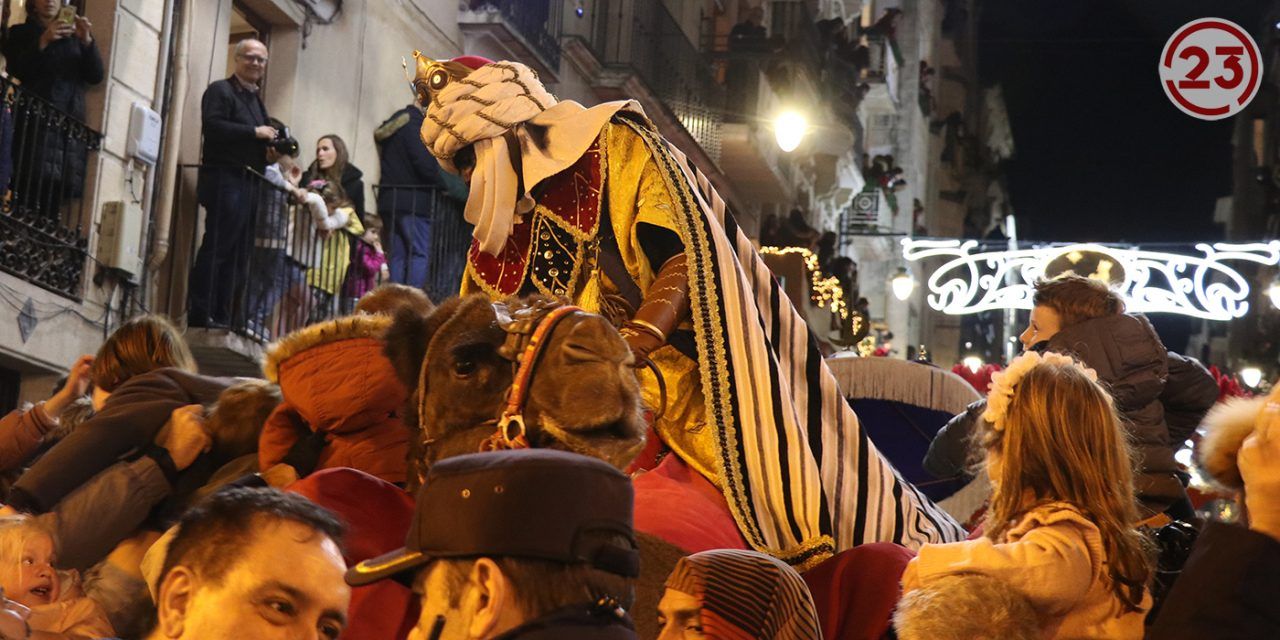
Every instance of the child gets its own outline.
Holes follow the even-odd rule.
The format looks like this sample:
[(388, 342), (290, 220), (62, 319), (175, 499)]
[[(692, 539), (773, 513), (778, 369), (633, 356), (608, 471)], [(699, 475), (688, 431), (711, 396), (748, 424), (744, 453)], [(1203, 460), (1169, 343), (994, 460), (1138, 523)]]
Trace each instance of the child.
[(307, 203), (321, 231), (322, 244), (319, 250), (319, 261), (307, 272), (307, 282), (311, 289), (312, 307), (308, 323), (320, 322), (332, 314), (332, 304), (350, 264), (351, 244), (349, 238), (363, 236), (364, 227), (341, 186), (336, 183), (318, 180), (312, 182), (308, 189), (322, 197), (327, 215), (322, 217), (316, 207), (313, 198), (309, 198)]
[(995, 374), (977, 439), (987, 453), (986, 466), (994, 488), (982, 538), (951, 544), (924, 545), (908, 565), (902, 580), (904, 594), (951, 575), (974, 572), (1004, 581), (1028, 599), (1040, 620), (1045, 638), (1142, 638), (1145, 613), (1152, 604), (1147, 588), (1153, 566), (1135, 524), (1138, 520), (1130, 452), (1110, 395), (1096, 382), (1096, 375), (1064, 354), (1027, 352), (1012, 361), (1006, 371)]
[(42, 525), (25, 516), (14, 516), (0, 519), (0, 582), (6, 598), (28, 607), (32, 611), (27, 622), (32, 632), (43, 632), (42, 638), (62, 638), (69, 639), (111, 637), (114, 631), (105, 614), (94, 601), (84, 596), (77, 585), (64, 585), (62, 577), (53, 567), (55, 545), (52, 534)]
[(376, 216), (369, 216), (363, 237), (355, 243), (354, 253), (343, 288), (343, 315), (353, 313), (358, 300), (377, 286), (379, 277), (386, 279), (388, 273), (387, 260), (382, 248), (379, 236), (382, 221)]

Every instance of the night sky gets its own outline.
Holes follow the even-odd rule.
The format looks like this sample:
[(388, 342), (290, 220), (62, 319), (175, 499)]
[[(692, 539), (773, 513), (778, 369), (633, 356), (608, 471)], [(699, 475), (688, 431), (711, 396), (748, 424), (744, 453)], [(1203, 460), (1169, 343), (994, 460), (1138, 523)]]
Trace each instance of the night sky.
[(1258, 40), (1266, 2), (1262, 0), (1066, 0), (1060, 1), (990, 0), (981, 3), (979, 64), (985, 84), (1003, 85), (1017, 151), (1006, 172), (1022, 238), (1061, 241), (1192, 242), (1218, 238), (1221, 233), (1211, 219), (1216, 198), (1231, 194), (1231, 119), (1208, 123), (1183, 114), (1165, 96), (1157, 76), (1158, 58), (1166, 40), (1181, 25), (1197, 17), (1222, 17), (1240, 24)]
[[(984, 85), (1002, 84), (1014, 137), (1015, 157), (1004, 167), (1021, 238), (1036, 241), (1081, 241), (1188, 244), (1221, 239), (1221, 227), (1212, 221), (1216, 198), (1231, 194), (1231, 140), (1234, 118), (1208, 123), (1183, 114), (1167, 98), (1159, 82), (1157, 67), (1162, 47), (1175, 30), (1190, 20), (1211, 16), (1228, 19), (1246, 28), (1260, 45), (1268, 0), (983, 0), (980, 8), (979, 67)], [(1155, 313), (1150, 317), (1168, 347), (1182, 352), (1193, 326), (1188, 318)]]

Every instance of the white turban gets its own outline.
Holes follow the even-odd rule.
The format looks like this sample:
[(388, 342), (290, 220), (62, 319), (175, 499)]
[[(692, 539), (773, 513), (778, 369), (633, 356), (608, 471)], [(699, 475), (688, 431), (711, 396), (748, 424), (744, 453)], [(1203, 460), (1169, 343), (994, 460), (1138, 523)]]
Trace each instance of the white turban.
[[(519, 62), (499, 62), (483, 66), (462, 79), (455, 80), (433, 97), (421, 130), (422, 141), (448, 172), (459, 174), (452, 157), (465, 146), (473, 144), (476, 160), (463, 217), (476, 227), (473, 235), (482, 251), (497, 256), (501, 251), (519, 217), (534, 208), (530, 191), (544, 179), (568, 168), (585, 153), (610, 118), (621, 109), (644, 114), (635, 102), (611, 102), (587, 109), (575, 101), (558, 102), (542, 85), (535, 72)], [(517, 175), (505, 133), (512, 131), (520, 146), (521, 174)]]

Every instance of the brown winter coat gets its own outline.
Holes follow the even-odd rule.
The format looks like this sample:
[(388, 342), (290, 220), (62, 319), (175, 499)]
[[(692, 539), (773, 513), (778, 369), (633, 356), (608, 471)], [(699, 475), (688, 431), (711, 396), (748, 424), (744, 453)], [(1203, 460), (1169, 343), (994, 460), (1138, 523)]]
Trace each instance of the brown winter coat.
[(361, 315), (337, 319), (309, 326), (288, 336), (271, 347), (264, 362), (265, 378), (280, 385), (284, 400), (267, 421), (259, 441), (259, 460), (262, 470), (282, 461), (296, 442), (309, 432), (325, 434), (326, 443), (317, 468), (352, 467), (393, 483), (405, 483), (408, 434), (399, 415), (408, 395), (383, 352), (383, 335), (391, 318)]

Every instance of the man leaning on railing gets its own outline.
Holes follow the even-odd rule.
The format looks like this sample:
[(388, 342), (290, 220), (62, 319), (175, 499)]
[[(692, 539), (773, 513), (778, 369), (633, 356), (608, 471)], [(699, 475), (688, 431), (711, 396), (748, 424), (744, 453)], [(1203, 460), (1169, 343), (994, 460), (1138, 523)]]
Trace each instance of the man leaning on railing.
[(244, 269), (252, 235), (250, 227), (257, 207), (253, 182), (244, 168), (263, 173), (266, 162), (266, 144), (277, 137), (277, 131), (267, 123), (268, 116), (258, 85), (265, 72), (269, 52), (261, 41), (246, 39), (239, 42), (234, 50), (235, 72), (230, 78), (213, 82), (204, 93), (201, 104), (203, 149), (197, 190), (199, 201), (206, 211), (204, 236), (190, 275), (188, 321), (190, 327), (226, 328), (230, 325), (234, 291), (242, 289), (247, 276)]

